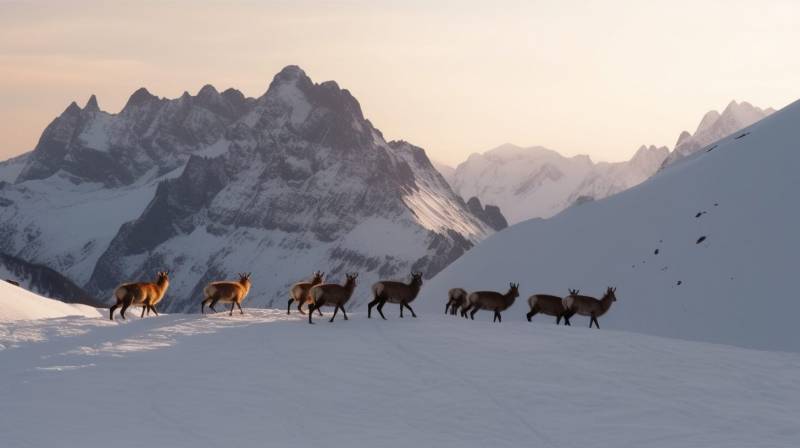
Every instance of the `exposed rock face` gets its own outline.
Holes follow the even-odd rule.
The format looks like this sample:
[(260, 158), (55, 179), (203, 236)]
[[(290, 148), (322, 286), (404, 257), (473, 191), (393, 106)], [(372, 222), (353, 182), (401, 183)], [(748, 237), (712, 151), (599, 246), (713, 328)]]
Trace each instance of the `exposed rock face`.
[[(108, 297), (118, 282), (151, 278), (157, 270), (172, 269), (171, 285), (163, 306), (172, 311), (194, 310), (204, 283), (245, 271), (253, 271), (252, 303), (284, 306), (288, 286), (317, 270), (327, 271), (331, 281), (338, 281), (348, 271), (360, 271), (359, 281), (367, 283), (380, 277), (402, 278), (413, 269), (432, 276), (492, 231), (450, 188), (421, 149), (405, 142), (388, 142), (364, 116), (356, 99), (333, 81), (315, 84), (299, 67), (288, 66), (275, 76), (265, 95), (253, 100), (232, 89), (219, 93), (213, 86), (204, 86), (196, 96), (187, 94), (172, 100), (155, 97), (144, 88), (136, 91), (119, 114), (102, 113), (93, 97), (83, 109), (73, 104), (48, 127), (15, 184), (0, 190), (0, 197), (13, 203), (0, 212), (0, 226), (16, 236), (2, 248), (63, 270), (100, 297)], [(42, 225), (42, 214), (64, 217), (62, 226)], [(363, 302), (356, 296), (353, 306)]]
[(473, 196), (466, 202), (469, 209), (474, 215), (479, 217), (483, 222), (490, 226), (493, 230), (498, 231), (508, 227), (508, 223), (497, 206), (487, 204), (484, 208), (478, 198)]

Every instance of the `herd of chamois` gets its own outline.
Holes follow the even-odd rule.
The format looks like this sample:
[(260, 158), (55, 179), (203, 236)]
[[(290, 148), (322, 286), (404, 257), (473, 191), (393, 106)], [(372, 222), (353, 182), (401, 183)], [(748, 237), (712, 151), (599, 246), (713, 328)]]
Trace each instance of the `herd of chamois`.
[[(312, 317), (315, 310), (322, 317), (321, 307), (326, 306), (335, 308), (329, 322), (333, 322), (339, 310), (348, 321), (345, 307), (356, 287), (357, 273), (348, 273), (344, 284), (324, 283), (324, 272), (316, 271), (310, 281), (296, 283), (290, 288), (286, 314), (290, 314), (293, 303), (301, 314), (307, 314), (309, 323), (314, 324)], [(579, 290), (570, 289), (568, 295), (563, 297), (543, 294), (534, 294), (528, 298), (529, 311), (526, 315), (528, 322), (538, 313), (556, 317), (557, 326), (563, 318), (565, 325), (570, 325), (570, 318), (576, 314), (590, 317), (589, 327), (595, 326), (599, 329), (597, 318), (605, 314), (616, 299), (616, 288), (609, 287), (600, 299), (580, 294)], [(501, 312), (512, 306), (519, 293), (519, 283), (510, 283), (508, 291), (504, 293), (493, 291), (477, 291), (469, 293), (461, 288), (450, 288), (444, 314), (458, 315), (474, 320), (475, 315), (480, 309), (494, 312), (493, 321), (502, 322)], [(141, 318), (152, 311), (157, 317), (156, 306), (163, 298), (169, 285), (169, 271), (158, 272), (155, 282), (124, 283), (114, 290), (115, 304), (110, 307), (110, 320), (114, 319), (114, 311), (121, 306), (120, 315), (124, 320), (126, 310), (131, 306), (142, 307)], [(416, 319), (416, 314), (410, 305), (417, 297), (423, 284), (422, 273), (412, 271), (410, 283), (382, 280), (372, 285), (373, 300), (368, 303), (368, 319), (374, 306), (384, 320), (383, 308), (386, 303), (399, 304), (401, 318), (406, 307)], [(251, 273), (241, 273), (237, 281), (218, 281), (209, 283), (203, 290), (204, 297), (201, 303), (201, 313), (205, 313), (206, 306), (216, 312), (215, 304), (230, 304), (229, 316), (237, 306), (240, 312), (244, 314), (241, 305), (251, 289)], [(303, 312), (303, 304), (307, 307), (307, 312)]]

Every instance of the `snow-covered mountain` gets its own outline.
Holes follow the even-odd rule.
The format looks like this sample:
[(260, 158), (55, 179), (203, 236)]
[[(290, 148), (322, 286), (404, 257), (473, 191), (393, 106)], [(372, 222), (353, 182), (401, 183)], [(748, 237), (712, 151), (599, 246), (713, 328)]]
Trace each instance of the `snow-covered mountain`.
[(45, 266), (30, 263), (9, 255), (0, 253), (0, 280), (9, 280), (14, 281), (24, 288), (42, 296), (54, 298), (66, 303), (78, 303), (96, 307), (100, 306), (100, 302), (93, 298), (90, 294), (67, 278), (52, 269)]
[(669, 153), (666, 147), (642, 146), (629, 161), (617, 163), (595, 163), (587, 156), (565, 157), (554, 151), (541, 147), (522, 148), (511, 144), (506, 144), (481, 154), (475, 153), (457, 167), (450, 181), (454, 190), (464, 198), (477, 197), (484, 203), (498, 205), (511, 224), (535, 217), (547, 218), (578, 202), (603, 198), (636, 185), (655, 173)]
[[(567, 294), (567, 288), (578, 288), (585, 294), (601, 296), (607, 286), (617, 286), (617, 299), (608, 314), (599, 319), (602, 328), (621, 329), (672, 337), (710, 341), (764, 349), (800, 351), (800, 336), (795, 318), (800, 312), (800, 302), (796, 298), (797, 255), (800, 251), (800, 211), (796, 199), (800, 193), (800, 150), (800, 102), (796, 102), (749, 127), (665, 169), (638, 186), (601, 201), (590, 202), (569, 209), (551, 219), (524, 221), (490, 237), (425, 285), (428, 311), (442, 313), (448, 288), (505, 290), (510, 282), (521, 282), (521, 296), (505, 314), (510, 319), (522, 319), (527, 310), (527, 297), (534, 293)], [(575, 316), (573, 325), (586, 326), (589, 319)], [(536, 316), (536, 320), (551, 322), (548, 316)]]
[(121, 281), (149, 278), (160, 269), (172, 269), (171, 287), (163, 303), (167, 310), (195, 310), (204, 283), (242, 271), (253, 271), (254, 286), (249, 300), (254, 304), (284, 306), (289, 285), (316, 270), (327, 271), (330, 281), (340, 281), (346, 271), (359, 271), (364, 284), (381, 277), (403, 277), (415, 269), (433, 275), (492, 232), (449, 187), (421, 149), (406, 142), (388, 142), (364, 116), (355, 97), (332, 81), (316, 84), (298, 66), (288, 66), (275, 76), (264, 96), (249, 99), (232, 88), (221, 93), (205, 85), (195, 97), (187, 93), (175, 100), (159, 98), (142, 89), (135, 92), (118, 115), (101, 111), (93, 95), (83, 109), (73, 102), (46, 130), (14, 183), (0, 187), (0, 227), (11, 237), (0, 242), (0, 250), (61, 271), (99, 297), (109, 297), (114, 286)]
[(721, 114), (716, 110), (708, 111), (701, 120), (693, 135), (684, 130), (680, 135), (673, 150), (664, 162), (665, 166), (696, 152), (707, 146), (744, 128), (766, 117), (775, 112), (772, 108), (761, 109), (744, 101), (739, 103), (734, 100), (730, 102)]

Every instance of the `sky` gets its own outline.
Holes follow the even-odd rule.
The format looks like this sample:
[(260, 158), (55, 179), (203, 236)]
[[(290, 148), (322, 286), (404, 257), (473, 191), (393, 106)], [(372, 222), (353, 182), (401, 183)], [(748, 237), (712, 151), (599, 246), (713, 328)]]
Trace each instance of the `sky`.
[(567, 155), (588, 154), (595, 160), (617, 161), (629, 158), (642, 143), (673, 146), (681, 130), (694, 130), (704, 113), (712, 109), (722, 110), (731, 100), (745, 100), (757, 106), (780, 108), (800, 98), (800, 62), (796, 45), (800, 40), (800, 2), (792, 1), (470, 1), (195, 1), (131, 2), (49, 1), (27, 2), (0, 0), (0, 160), (33, 149), (44, 127), (73, 100), (82, 106), (91, 94), (97, 94), (100, 108), (116, 114), (136, 88), (144, 86), (155, 95), (173, 98), (187, 91), (193, 94), (209, 82), (220, 90), (233, 86), (249, 96), (261, 96), (278, 70), (289, 64), (300, 65), (315, 82), (334, 80), (357, 97), (367, 118), (390, 139), (403, 139), (425, 148), (432, 159), (455, 165), (471, 154), (509, 142), (524, 146), (542, 145)]

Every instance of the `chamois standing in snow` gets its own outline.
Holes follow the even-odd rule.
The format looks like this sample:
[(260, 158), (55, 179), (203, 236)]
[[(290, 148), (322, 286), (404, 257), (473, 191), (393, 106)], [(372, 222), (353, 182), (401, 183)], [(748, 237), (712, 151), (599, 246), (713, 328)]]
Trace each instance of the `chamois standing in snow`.
[[(297, 302), (297, 309), (301, 314), (305, 314), (301, 307), (305, 304), (311, 304), (312, 300), (309, 295), (309, 292), (312, 287), (323, 282), (324, 273), (317, 271), (313, 273), (311, 281), (307, 282), (298, 282), (291, 286), (290, 293), (290, 297), (287, 306), (287, 314), (290, 314), (291, 306), (293, 302)], [(320, 316), (322, 316), (321, 310), (317, 309)]]
[(468, 292), (461, 288), (453, 288), (448, 291), (448, 301), (445, 308), (445, 314), (448, 314), (448, 309), (451, 315), (456, 315), (459, 309), (463, 307), (466, 303)]
[(157, 278), (155, 282), (126, 283), (117, 287), (114, 292), (114, 296), (116, 303), (110, 307), (110, 320), (114, 320), (114, 311), (121, 306), (120, 316), (124, 319), (126, 310), (131, 306), (142, 306), (142, 318), (146, 312), (152, 310), (157, 316), (158, 314), (155, 307), (162, 299), (169, 285), (169, 271), (157, 272)]
[(308, 319), (310, 324), (313, 324), (312, 317), (314, 310), (324, 306), (335, 306), (334, 312), (329, 322), (333, 322), (339, 309), (341, 309), (344, 315), (344, 319), (348, 320), (344, 306), (350, 298), (356, 286), (357, 272), (350, 274), (346, 274), (346, 281), (344, 285), (326, 283), (313, 286), (309, 292), (312, 302), (308, 308)]
[(418, 317), (409, 304), (416, 298), (421, 288), (423, 281), (421, 272), (411, 272), (411, 280), (409, 284), (395, 281), (381, 281), (377, 282), (372, 286), (372, 290), (374, 298), (368, 305), (368, 318), (371, 318), (371, 310), (377, 303), (377, 311), (384, 320), (386, 319), (382, 311), (383, 307), (387, 302), (392, 303), (396, 303), (400, 305), (400, 317), (403, 318), (403, 307), (408, 308), (414, 318)]
[(505, 310), (511, 306), (519, 295), (518, 289), (520, 284), (510, 283), (510, 289), (504, 294), (493, 291), (483, 291), (473, 292), (468, 295), (466, 308), (462, 308), (462, 313), (466, 313), (466, 311), (471, 310), (470, 317), (473, 321), (477, 311), (481, 309), (494, 311), (494, 315), (493, 322), (496, 321), (502, 322), (500, 312)]
[(576, 314), (590, 317), (590, 329), (594, 323), (599, 330), (599, 325), (597, 318), (603, 315), (610, 309), (612, 302), (616, 301), (615, 292), (617, 288), (608, 287), (606, 292), (600, 300), (593, 297), (580, 295), (578, 290), (569, 290), (570, 294), (563, 299), (563, 306), (566, 311), (565, 320)]
[(239, 281), (224, 281), (212, 282), (204, 288), (204, 299), (201, 304), (201, 313), (204, 313), (205, 307), (208, 303), (210, 309), (216, 312), (215, 305), (218, 303), (231, 303), (229, 315), (231, 317), (235, 306), (239, 308), (240, 314), (244, 314), (241, 305), (248, 294), (252, 284), (250, 278), (252, 273), (239, 273)]
[(571, 325), (569, 320), (566, 315), (566, 311), (563, 305), (563, 299), (557, 296), (542, 294), (536, 294), (529, 297), (528, 302), (530, 310), (526, 315), (528, 321), (530, 322), (533, 316), (539, 313), (556, 317), (557, 319), (556, 323), (559, 324), (561, 319), (564, 318), (565, 324), (567, 326)]

